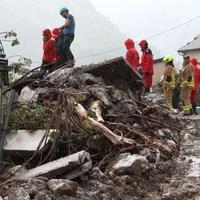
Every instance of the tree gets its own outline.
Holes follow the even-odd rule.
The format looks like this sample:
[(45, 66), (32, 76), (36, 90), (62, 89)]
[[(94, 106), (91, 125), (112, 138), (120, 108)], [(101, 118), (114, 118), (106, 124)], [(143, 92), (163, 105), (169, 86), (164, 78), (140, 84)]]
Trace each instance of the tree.
[[(9, 64), (10, 71), (9, 75), (9, 79), (11, 82), (13, 81), (17, 78), (25, 74), (29, 71), (30, 65), (31, 67), (32, 62), (31, 60), (20, 55), (14, 55), (6, 58), (8, 59), (12, 57), (18, 57), (20, 58), (16, 62)], [(12, 47), (20, 44), (17, 37), (17, 33), (11, 30), (12, 31), (8, 31), (0, 32), (0, 54), (5, 55), (5, 54), (2, 42), (10, 42)]]

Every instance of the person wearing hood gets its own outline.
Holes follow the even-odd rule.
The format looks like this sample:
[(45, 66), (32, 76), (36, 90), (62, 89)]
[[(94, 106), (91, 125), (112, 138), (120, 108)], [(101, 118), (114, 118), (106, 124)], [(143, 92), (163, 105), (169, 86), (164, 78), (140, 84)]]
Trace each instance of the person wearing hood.
[(62, 53), (62, 45), (61, 32), (59, 28), (54, 28), (52, 31), (52, 35), (55, 41), (55, 58), (54, 60), (57, 65), (61, 64), (65, 61), (64, 60)]
[(42, 65), (41, 69), (43, 70), (47, 70), (50, 66), (50, 65), (54, 63), (55, 55), (55, 41), (53, 37), (52, 36), (50, 29), (45, 29), (43, 32), (43, 52)]
[(142, 40), (139, 44), (141, 48), (142, 54), (141, 62), (142, 70), (142, 75), (145, 86), (145, 93), (150, 92), (150, 88), (152, 87), (153, 77), (154, 72), (153, 61), (153, 55), (151, 49), (149, 49), (148, 44), (149, 43), (145, 40)]
[(138, 52), (135, 48), (135, 45), (133, 40), (131, 39), (129, 39), (125, 41), (125, 45), (127, 49), (126, 58), (126, 60), (130, 65), (132, 69), (137, 71), (138, 70), (139, 62), (139, 56)]
[(196, 108), (197, 98), (198, 90), (200, 83), (200, 68), (198, 66), (198, 60), (196, 58), (192, 58), (191, 61), (192, 66), (193, 64), (194, 76), (194, 87), (191, 93), (191, 102), (192, 106), (193, 114), (197, 114)]

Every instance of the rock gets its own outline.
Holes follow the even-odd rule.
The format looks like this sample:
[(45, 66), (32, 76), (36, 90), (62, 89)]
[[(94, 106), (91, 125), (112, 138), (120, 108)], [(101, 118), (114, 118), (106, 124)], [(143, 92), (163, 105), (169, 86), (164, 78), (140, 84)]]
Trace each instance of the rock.
[(54, 199), (54, 198), (50, 191), (39, 191), (36, 195), (34, 199), (35, 200), (50, 200)]
[(27, 171), (22, 165), (19, 165), (15, 166), (11, 168), (6, 171), (8, 174), (13, 174), (17, 175), (27, 172)]
[(0, 200), (3, 200), (2, 196), (0, 196)]
[(154, 142), (153, 145), (155, 145), (161, 152), (167, 154), (171, 154), (169, 155), (173, 154), (173, 150), (166, 144), (167, 145), (160, 143), (162, 142)]
[(49, 188), (54, 194), (54, 195), (58, 196), (56, 195), (67, 195), (72, 196), (76, 194), (78, 185), (77, 183), (66, 179), (52, 179), (47, 183)]
[(29, 170), (25, 173), (18, 176), (15, 178), (22, 179), (27, 179), (36, 177), (41, 176), (52, 178), (56, 177), (57, 175), (62, 176), (60, 175), (66, 174), (65, 177), (70, 180), (82, 175), (88, 171), (92, 168), (92, 162), (90, 158), (90, 154), (84, 151), (79, 152), (71, 155), (54, 161), (48, 163), (35, 168)]
[(151, 163), (155, 163), (156, 161), (156, 155), (151, 152), (150, 149), (145, 148), (143, 149), (139, 152), (139, 155), (144, 156), (145, 156), (146, 159)]
[(38, 95), (35, 91), (31, 89), (27, 86), (23, 88), (19, 97), (18, 100), (20, 103), (27, 102), (31, 102), (29, 101), (35, 102), (37, 99)]
[(47, 178), (43, 177), (39, 177), (37, 178), (33, 178), (29, 179), (27, 185), (26, 183), (26, 188), (27, 192), (31, 195), (29, 196), (35, 196), (38, 192), (39, 191), (46, 191), (48, 187), (47, 188), (47, 183), (45, 183), (49, 180)]
[(188, 133), (186, 133), (183, 138), (183, 142), (188, 143), (190, 143), (194, 141), (195, 139), (196, 138), (192, 135)]
[(158, 133), (160, 137), (165, 137), (165, 133), (161, 130), (159, 128)]
[(97, 167), (93, 168), (91, 171), (91, 175), (90, 176), (94, 179), (99, 180), (103, 178), (104, 178), (104, 173)]
[(15, 188), (11, 189), (8, 195), (8, 200), (30, 200), (30, 197), (28, 192), (22, 188)]
[(173, 150), (174, 151), (176, 151), (177, 147), (177, 144), (172, 140), (167, 140), (167, 142), (166, 142), (169, 148)]
[(121, 154), (120, 157), (117, 158), (118, 161), (113, 165), (112, 170), (110, 173), (112, 176), (112, 174), (119, 175), (129, 175), (133, 174), (138, 176), (142, 176), (142, 172), (143, 174), (148, 168), (149, 170), (150, 165), (146, 158), (143, 156), (138, 155), (136, 154), (132, 155), (128, 154)]

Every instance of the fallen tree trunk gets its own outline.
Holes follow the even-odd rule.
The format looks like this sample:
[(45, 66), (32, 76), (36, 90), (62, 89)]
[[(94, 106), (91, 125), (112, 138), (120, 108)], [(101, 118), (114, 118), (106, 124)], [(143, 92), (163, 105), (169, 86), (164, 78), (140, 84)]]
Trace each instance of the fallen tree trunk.
[(93, 119), (94, 118), (88, 117), (87, 112), (84, 107), (80, 104), (79, 103), (76, 107), (75, 111), (79, 118), (82, 124), (86, 123), (86, 122), (99, 133), (100, 133), (109, 139), (113, 144), (118, 145), (135, 145), (135, 141), (131, 139), (125, 138), (123, 136), (119, 136), (115, 134), (109, 129), (102, 124)]

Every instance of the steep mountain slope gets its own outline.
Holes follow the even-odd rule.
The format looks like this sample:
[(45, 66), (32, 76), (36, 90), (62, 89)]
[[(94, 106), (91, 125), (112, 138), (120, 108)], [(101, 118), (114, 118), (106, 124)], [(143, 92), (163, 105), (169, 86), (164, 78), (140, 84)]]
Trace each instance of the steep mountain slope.
[(47, 27), (52, 28), (60, 26), (64, 21), (59, 14), (60, 7), (65, 6), (69, 7), (71, 13), (75, 16), (77, 25), (76, 34), (76, 39), (73, 44), (73, 49), (77, 58), (77, 62), (82, 64), (83, 63), (95, 62), (107, 58), (125, 54), (123, 50), (113, 52), (99, 56), (79, 59), (78, 58), (108, 50), (122, 46), (123, 48), (123, 42), (127, 36), (119, 31), (119, 29), (111, 23), (111, 21), (97, 12), (89, 0), (71, 0), (65, 1), (45, 0), (41, 1), (37, 0), (20, 0), (16, 1), (10, 0), (1, 0), (1, 6), (3, 18), (0, 18), (1, 30), (7, 30), (14, 29), (19, 35), (21, 45), (12, 49), (6, 48), (8, 54), (21, 54), (31, 58), (35, 61), (40, 61), (42, 50), (41, 51), (42, 40), (41, 31)]

